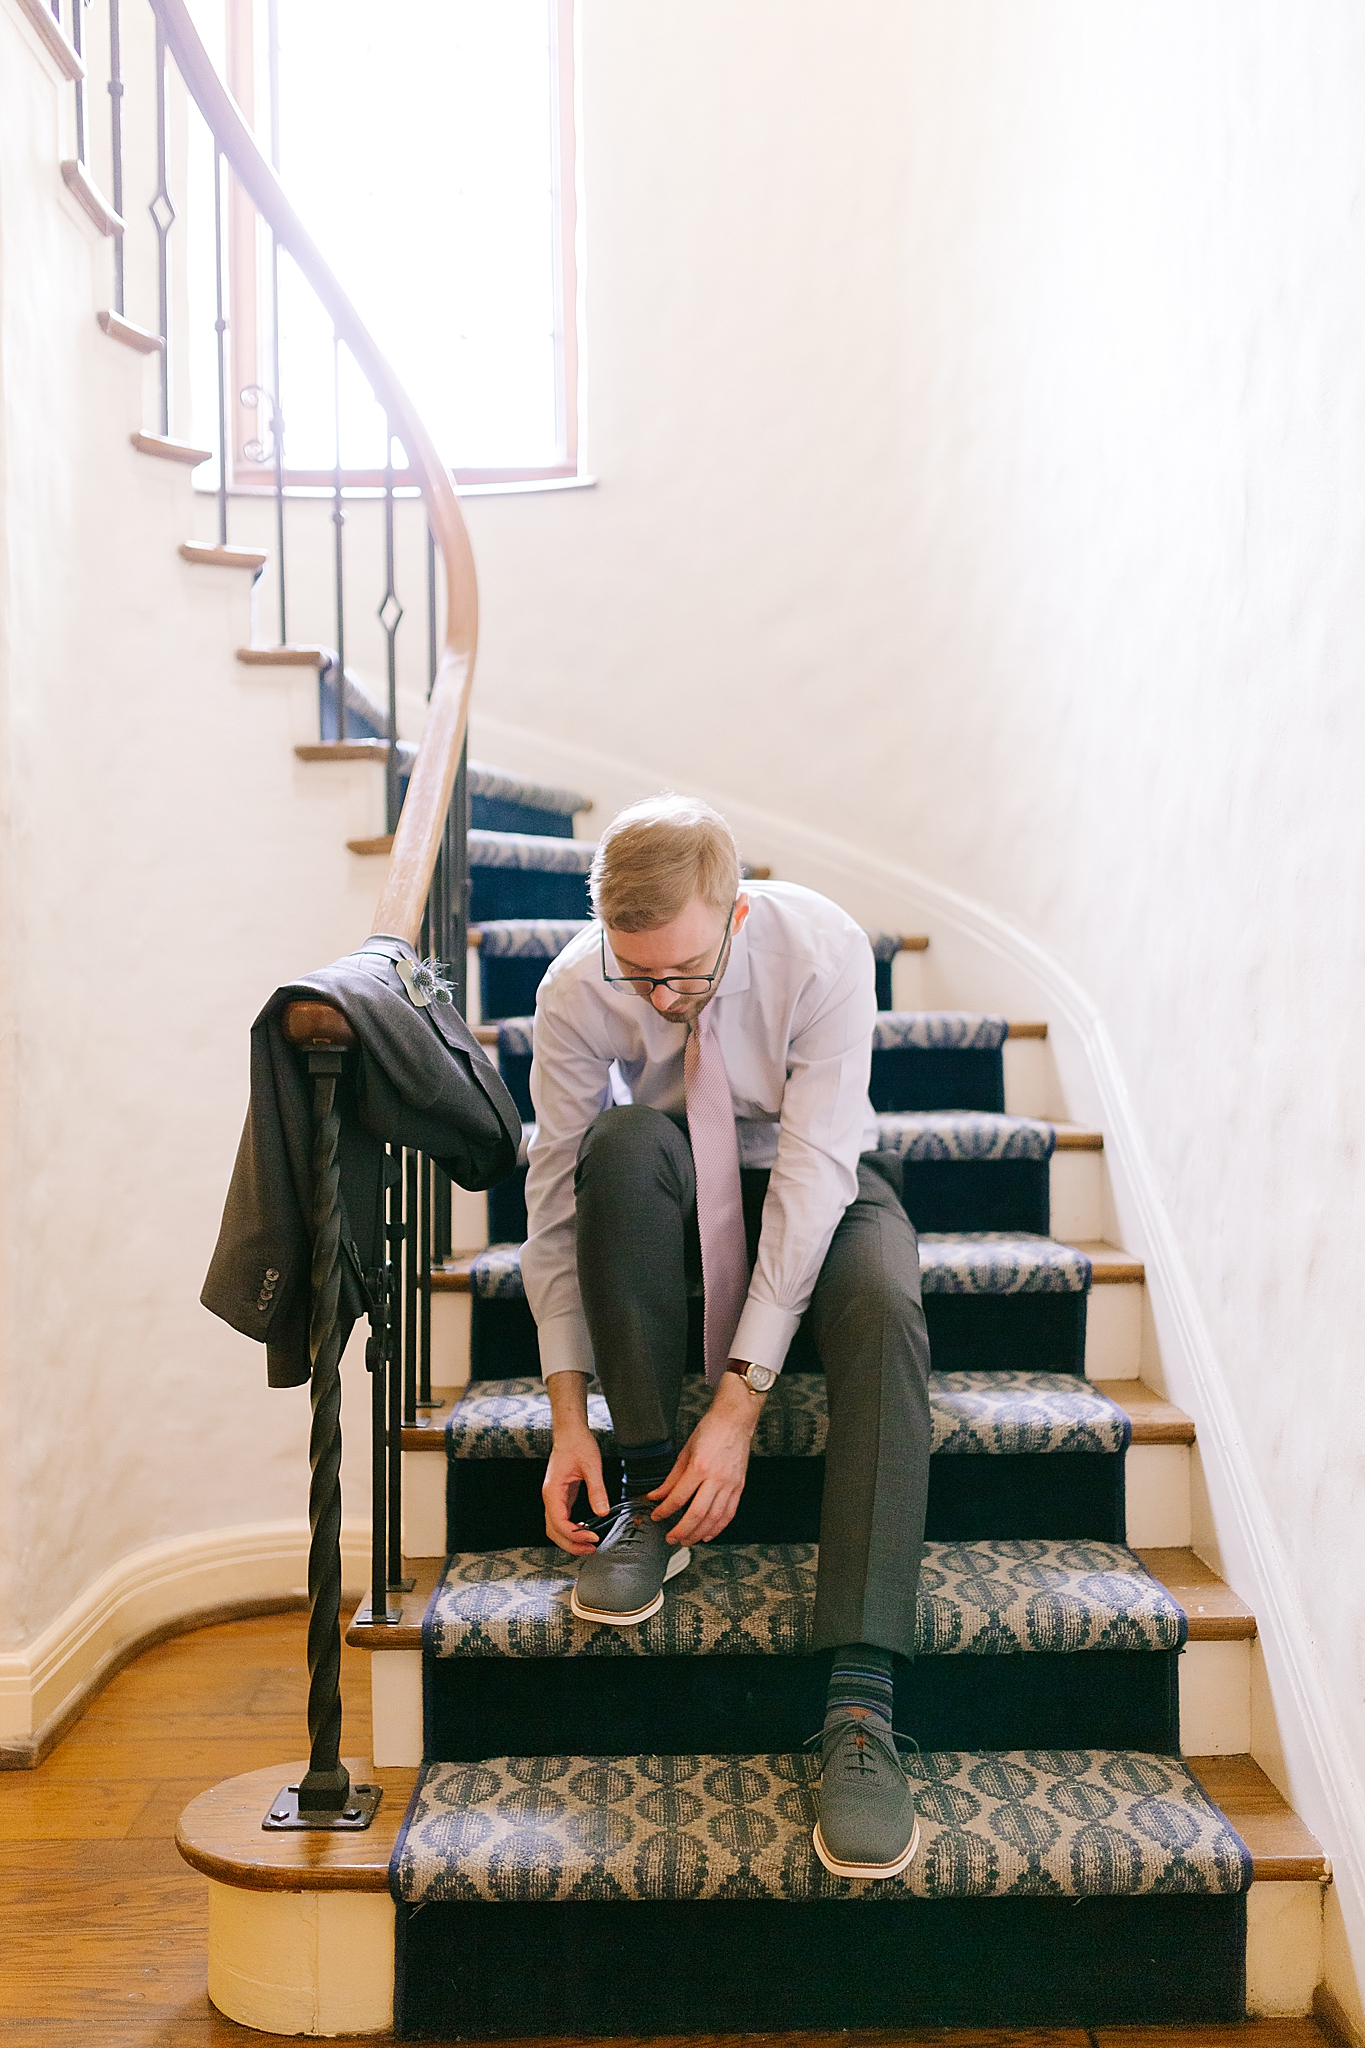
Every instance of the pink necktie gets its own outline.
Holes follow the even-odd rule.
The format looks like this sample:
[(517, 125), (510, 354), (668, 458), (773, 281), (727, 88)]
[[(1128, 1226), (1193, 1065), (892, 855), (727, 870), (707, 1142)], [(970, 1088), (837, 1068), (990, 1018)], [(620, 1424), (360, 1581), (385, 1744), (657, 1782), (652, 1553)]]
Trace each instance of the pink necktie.
[(708, 1004), (687, 1037), (684, 1058), (685, 1098), (696, 1182), (697, 1215), (703, 1275), (706, 1379), (714, 1387), (723, 1375), (748, 1290), (749, 1278), (734, 1111), (723, 1055)]

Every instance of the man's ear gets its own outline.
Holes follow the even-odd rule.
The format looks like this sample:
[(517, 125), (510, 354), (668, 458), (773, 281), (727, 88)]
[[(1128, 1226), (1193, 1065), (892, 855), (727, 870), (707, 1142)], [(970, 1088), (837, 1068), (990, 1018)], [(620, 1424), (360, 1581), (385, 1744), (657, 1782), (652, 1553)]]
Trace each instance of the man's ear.
[(750, 903), (746, 893), (742, 891), (736, 896), (732, 924), (732, 932), (737, 933), (743, 926), (749, 913)]

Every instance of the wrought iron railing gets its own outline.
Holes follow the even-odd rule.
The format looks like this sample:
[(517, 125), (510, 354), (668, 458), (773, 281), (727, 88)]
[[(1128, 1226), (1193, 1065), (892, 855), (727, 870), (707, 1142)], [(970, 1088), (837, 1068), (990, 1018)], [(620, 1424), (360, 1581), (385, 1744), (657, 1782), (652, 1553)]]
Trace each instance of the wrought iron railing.
[[(175, 263), (186, 232), (200, 231), (176, 182), (178, 79), (211, 136), (217, 537), (227, 547), (234, 490), (233, 425), (242, 407), (256, 416), (246, 453), (258, 490), (264, 475), (274, 498), (275, 603), (281, 660), (316, 656), (319, 670), (319, 743), (325, 748), (365, 736), (385, 749), (385, 814), (392, 847), (373, 932), (402, 938), (445, 963), (459, 1009), (464, 1012), (469, 868), (465, 741), (477, 635), (477, 592), (471, 551), (452, 480), (421, 420), (295, 211), (204, 47), (183, 0), (107, 0), (107, 9), (59, 0), (21, 0), (72, 84), (76, 157), (61, 167), (69, 187), (112, 242), (112, 315), (159, 357), (158, 422), (163, 441), (181, 421), (176, 389), (189, 344), (176, 325), (186, 306)], [(341, 1272), (338, 1081), (356, 1044), (345, 1018), (324, 1004), (292, 1004), (284, 1025), (312, 1079), (314, 1127), (311, 1304), (309, 1771), (265, 1825), (364, 1826), (372, 1807), (351, 1785), (340, 1759), (341, 1445)], [(451, 1254), (451, 1183), (429, 1157), (402, 1149), (390, 1152), (381, 1261), (363, 1277), (370, 1304), (373, 1518), (368, 1625), (390, 1626), (402, 1580), (401, 1429), (432, 1403), (431, 1272)], [(280, 383), (280, 256), (296, 264), (330, 321), (337, 447), (331, 499), (334, 647), (291, 649), (288, 640), (286, 428)], [(347, 668), (347, 600), (356, 579), (345, 548), (348, 511), (357, 494), (341, 463), (341, 398), (343, 351), (358, 364), (385, 419), (387, 458), (382, 480), (384, 702), (376, 707)], [(406, 779), (399, 744), (399, 633), (405, 617), (395, 544), (398, 446), (426, 516), (426, 712), (420, 748)], [(270, 242), (269, 374), (231, 390), (233, 297), (225, 245), (229, 178), (246, 197)], [(146, 183), (154, 245), (145, 264), (128, 262), (129, 141)], [(91, 79), (107, 68), (109, 118), (96, 130)], [(143, 91), (130, 95), (133, 58), (141, 54)], [(145, 117), (141, 131), (129, 117), (135, 103)]]

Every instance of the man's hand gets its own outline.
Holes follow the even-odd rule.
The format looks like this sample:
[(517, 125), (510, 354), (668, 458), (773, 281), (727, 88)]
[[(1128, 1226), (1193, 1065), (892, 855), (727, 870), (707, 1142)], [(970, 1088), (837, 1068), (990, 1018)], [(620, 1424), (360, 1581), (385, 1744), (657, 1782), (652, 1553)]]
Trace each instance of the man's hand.
[(733, 1518), (745, 1480), (752, 1436), (764, 1403), (737, 1375), (726, 1372), (716, 1388), (709, 1408), (683, 1447), (667, 1479), (647, 1497), (658, 1502), (653, 1518), (657, 1521), (679, 1512), (690, 1500), (691, 1507), (665, 1539), (674, 1546), (710, 1540), (720, 1534)]
[(570, 1512), (581, 1483), (586, 1485), (593, 1513), (605, 1516), (608, 1506), (599, 1447), (588, 1426), (586, 1377), (577, 1371), (567, 1370), (552, 1374), (546, 1382), (552, 1412), (554, 1443), (542, 1489), (547, 1533), (554, 1544), (577, 1555), (587, 1555), (597, 1546), (598, 1536), (571, 1521)]

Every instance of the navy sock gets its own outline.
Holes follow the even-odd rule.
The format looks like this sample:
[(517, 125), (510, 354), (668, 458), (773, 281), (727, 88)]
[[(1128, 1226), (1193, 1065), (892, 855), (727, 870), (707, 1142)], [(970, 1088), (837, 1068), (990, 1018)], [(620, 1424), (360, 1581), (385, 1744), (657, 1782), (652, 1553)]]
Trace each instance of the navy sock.
[(825, 1726), (853, 1710), (860, 1710), (891, 1728), (893, 1712), (893, 1661), (891, 1652), (863, 1643), (856, 1643), (836, 1650), (827, 1694)]
[(661, 1441), (623, 1450), (622, 1499), (635, 1499), (647, 1494), (660, 1485), (671, 1470), (678, 1452), (670, 1438)]

